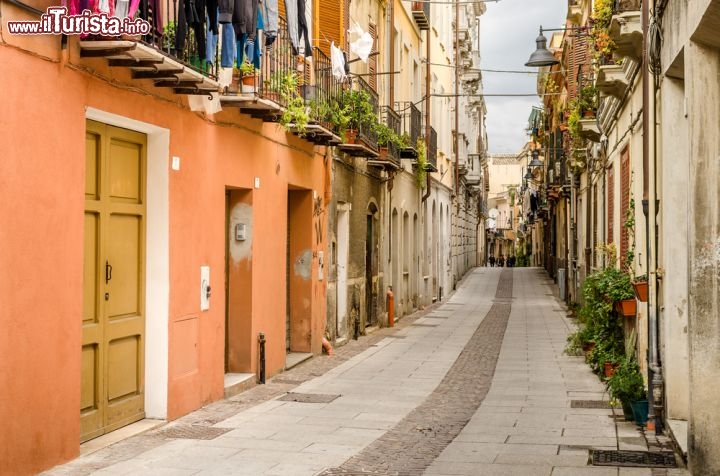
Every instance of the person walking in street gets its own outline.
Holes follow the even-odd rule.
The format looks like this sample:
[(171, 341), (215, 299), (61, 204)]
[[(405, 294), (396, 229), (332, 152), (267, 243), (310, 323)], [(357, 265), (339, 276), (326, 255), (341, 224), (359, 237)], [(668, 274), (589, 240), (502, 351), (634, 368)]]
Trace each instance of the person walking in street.
[(505, 259), (503, 255), (504, 254), (500, 254), (499, 258), (498, 259), (498, 266), (500, 267), (504, 267), (505, 263)]
[(488, 260), (489, 262), (490, 267), (494, 267), (495, 265), (495, 257), (492, 255), (490, 255)]

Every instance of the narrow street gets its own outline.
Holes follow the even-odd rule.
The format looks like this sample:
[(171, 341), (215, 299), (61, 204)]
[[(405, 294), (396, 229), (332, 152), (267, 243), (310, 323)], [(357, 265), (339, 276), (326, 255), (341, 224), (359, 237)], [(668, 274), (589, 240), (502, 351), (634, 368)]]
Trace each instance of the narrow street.
[(678, 475), (690, 474), (681, 469), (626, 468), (589, 465), (589, 450), (643, 450), (667, 443), (646, 438), (634, 423), (625, 421), (620, 410), (596, 407), (609, 398), (602, 384), (581, 358), (562, 354), (573, 325), (556, 293), (557, 288), (541, 268), (477, 268), (470, 272), (447, 301), (402, 319), (394, 329), (379, 329), (336, 350), (335, 356), (315, 358), (237, 396), (207, 406), (183, 418), (83, 456), (42, 474), (53, 475), (111, 474), (244, 475), (346, 475), (350, 474), (411, 475)]

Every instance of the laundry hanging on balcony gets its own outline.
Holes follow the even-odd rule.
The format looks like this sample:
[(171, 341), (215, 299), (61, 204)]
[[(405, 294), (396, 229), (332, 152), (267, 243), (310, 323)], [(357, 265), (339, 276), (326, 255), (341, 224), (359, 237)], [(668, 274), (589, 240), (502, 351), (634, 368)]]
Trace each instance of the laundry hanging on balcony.
[(261, 4), (262, 6), (261, 10), (263, 15), (264, 23), (264, 41), (266, 47), (272, 45), (277, 37), (278, 31), (278, 5), (277, 0), (262, 0)]
[(300, 55), (304, 57), (308, 57), (312, 56), (312, 48), (310, 42), (305, 11), (305, 0), (285, 0), (285, 7), (288, 31), (294, 55)]
[(345, 59), (343, 51), (340, 48), (336, 47), (334, 41), (331, 44), (331, 63), (332, 73), (333, 77), (339, 81), (343, 81), (347, 78), (345, 67)]
[(348, 34), (351, 39), (349, 44), (351, 52), (356, 54), (366, 64), (372, 49), (374, 41), (372, 36), (367, 32), (365, 32), (356, 22), (351, 28), (347, 30)]

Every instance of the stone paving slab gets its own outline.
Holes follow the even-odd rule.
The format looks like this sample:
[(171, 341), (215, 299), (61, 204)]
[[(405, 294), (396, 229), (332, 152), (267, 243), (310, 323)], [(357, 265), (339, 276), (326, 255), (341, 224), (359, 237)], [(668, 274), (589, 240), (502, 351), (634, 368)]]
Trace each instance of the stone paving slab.
[[(455, 475), (612, 476), (687, 476), (686, 470), (667, 470), (660, 474), (643, 468), (587, 467), (588, 449), (646, 449), (646, 438), (633, 424), (614, 420), (612, 409), (570, 408), (570, 400), (607, 400), (605, 389), (580, 357), (564, 356), (565, 337), (574, 327), (552, 292), (552, 283), (540, 269), (477, 268), (464, 279), (448, 301), (411, 316), (403, 317), (394, 329), (381, 329), (337, 349), (334, 357), (316, 357), (248, 391), (211, 405), (167, 425), (201, 425), (231, 430), (210, 440), (174, 439), (165, 437), (160, 429), (152, 430), (49, 471), (48, 475), (124, 474), (153, 475), (346, 475), (373, 474), (377, 476)], [(283, 402), (276, 399), (290, 392), (341, 395), (330, 403)]]

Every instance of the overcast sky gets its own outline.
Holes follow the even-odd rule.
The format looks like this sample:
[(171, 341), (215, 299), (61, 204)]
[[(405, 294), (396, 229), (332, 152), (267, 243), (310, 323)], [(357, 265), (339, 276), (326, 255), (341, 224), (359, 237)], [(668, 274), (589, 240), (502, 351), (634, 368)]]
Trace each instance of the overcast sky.
[[(545, 28), (558, 28), (563, 27), (567, 9), (567, 0), (501, 0), (496, 3), (487, 3), (487, 11), (481, 18), (481, 69), (516, 70), (529, 70), (524, 65), (535, 48), (535, 41), (541, 25)], [(540, 106), (539, 97), (498, 97), (486, 96), (487, 111), (488, 151), (492, 153), (517, 153), (528, 139), (525, 131), (529, 114), (533, 105)], [(484, 94), (536, 93), (536, 74), (515, 74), (495, 73), (485, 71), (483, 75)], [(549, 32), (544, 35), (549, 39), (553, 32)]]

